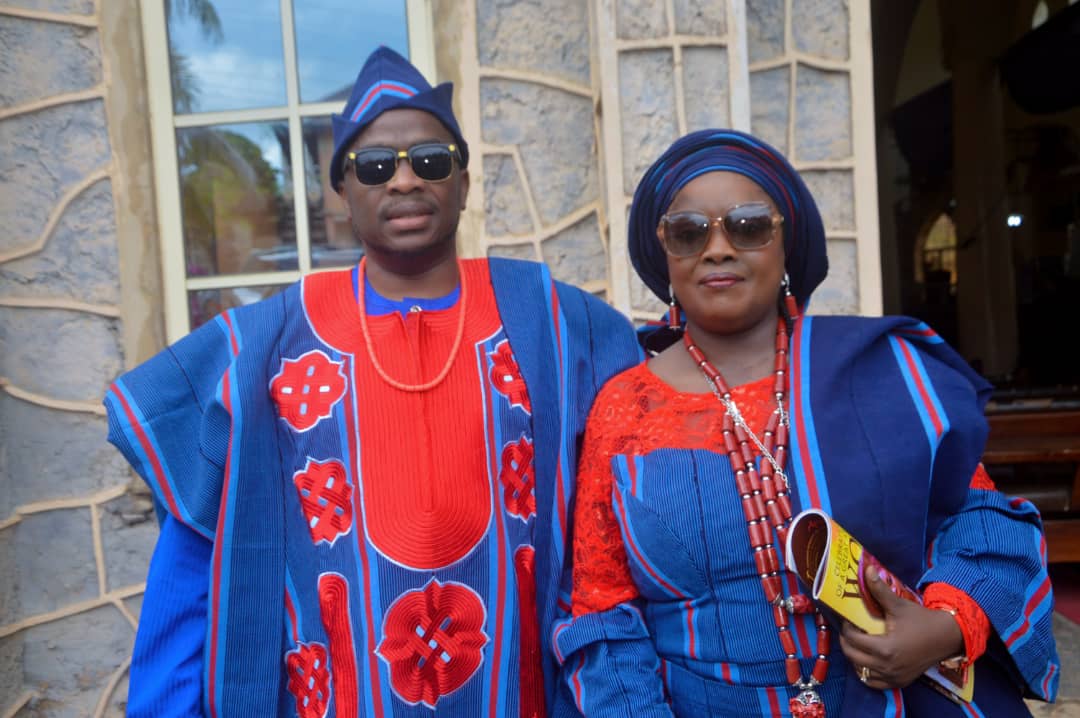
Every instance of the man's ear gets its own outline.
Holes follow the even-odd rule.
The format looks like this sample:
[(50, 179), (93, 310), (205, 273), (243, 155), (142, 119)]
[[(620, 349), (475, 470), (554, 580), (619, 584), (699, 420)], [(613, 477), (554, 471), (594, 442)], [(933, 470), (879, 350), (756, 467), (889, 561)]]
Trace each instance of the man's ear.
[(344, 185), (344, 179), (341, 184), (334, 190), (341, 200), (341, 205), (344, 211), (347, 221), (351, 223), (352, 219), (351, 214), (351, 207), (345, 196)]
[(460, 210), (464, 211), (466, 208), (468, 193), (470, 185), (470, 176), (467, 169), (462, 169), (460, 172), (460, 187), (459, 194), (460, 198), (459, 205)]

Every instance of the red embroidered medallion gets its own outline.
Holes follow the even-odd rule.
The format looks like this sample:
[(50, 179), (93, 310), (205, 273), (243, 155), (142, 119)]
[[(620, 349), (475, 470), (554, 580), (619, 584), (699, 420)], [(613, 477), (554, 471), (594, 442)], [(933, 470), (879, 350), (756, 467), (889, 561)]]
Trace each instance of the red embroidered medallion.
[(412, 590), (401, 595), (386, 612), (383, 624), (383, 638), (376, 653), (390, 665), (391, 683), (396, 693), (409, 704), (421, 703), (433, 708), (439, 698), (458, 689), (476, 672), (482, 661), (482, 649), (490, 638), (482, 631), (487, 613), (480, 598), (470, 587), (455, 583), (441, 583), (433, 579), (421, 590)]
[(326, 715), (330, 699), (329, 688), (331, 677), (327, 661), (327, 652), (323, 645), (314, 642), (309, 644), (300, 643), (295, 650), (289, 651), (286, 655), (288, 678), (287, 688), (296, 700), (296, 710), (299, 718), (322, 718)]
[(526, 412), (531, 414), (531, 405), (526, 386), (518, 365), (507, 340), (503, 339), (496, 347), (495, 351), (488, 354), (493, 363), (489, 373), (489, 377), (495, 389), (502, 394), (506, 396), (510, 404), (522, 407)]
[(270, 392), (278, 408), (279, 415), (296, 430), (302, 432), (312, 428), (322, 419), (330, 416), (333, 405), (341, 399), (345, 392), (346, 384), (341, 362), (331, 361), (322, 351), (314, 350), (306, 353), (295, 360), (283, 359), (281, 371), (271, 380)]
[(501, 458), (500, 480), (504, 488), (503, 494), (507, 512), (525, 521), (535, 513), (536, 507), (534, 490), (535, 478), (535, 470), (533, 461), (534, 453), (532, 442), (523, 435), (515, 442), (505, 444)]
[(535, 565), (535, 549), (531, 546), (525, 545), (519, 547), (514, 554), (514, 563), (520, 611), (519, 694), (519, 718), (542, 718), (547, 715), (545, 707), (545, 689), (543, 680), (540, 636), (536, 598)]
[(347, 483), (345, 466), (337, 460), (319, 462), (309, 459), (303, 471), (294, 474), (293, 482), (298, 491), (301, 504), (314, 544), (324, 541), (332, 545), (338, 537), (349, 532), (352, 525), (352, 485)]

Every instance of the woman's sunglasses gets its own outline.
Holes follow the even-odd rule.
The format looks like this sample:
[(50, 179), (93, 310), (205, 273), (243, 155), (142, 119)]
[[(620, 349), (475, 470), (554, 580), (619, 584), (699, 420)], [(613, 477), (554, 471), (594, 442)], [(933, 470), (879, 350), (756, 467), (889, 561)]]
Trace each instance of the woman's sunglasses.
[(775, 228), (783, 223), (783, 217), (777, 214), (766, 203), (754, 202), (732, 206), (723, 217), (711, 218), (701, 212), (687, 211), (664, 215), (661, 219), (657, 231), (661, 242), (666, 252), (675, 257), (690, 257), (701, 253), (708, 243), (712, 227), (716, 225), (722, 226), (729, 242), (736, 250), (755, 250), (767, 246), (775, 236)]
[(440, 143), (422, 143), (411, 146), (406, 150), (397, 150), (385, 147), (371, 147), (348, 153), (346, 157), (345, 166), (346, 171), (351, 163), (356, 177), (362, 185), (377, 186), (389, 182), (397, 172), (398, 161), (408, 158), (413, 173), (418, 177), (429, 182), (438, 182), (448, 179), (452, 173), (455, 159), (460, 163), (460, 156), (456, 145)]

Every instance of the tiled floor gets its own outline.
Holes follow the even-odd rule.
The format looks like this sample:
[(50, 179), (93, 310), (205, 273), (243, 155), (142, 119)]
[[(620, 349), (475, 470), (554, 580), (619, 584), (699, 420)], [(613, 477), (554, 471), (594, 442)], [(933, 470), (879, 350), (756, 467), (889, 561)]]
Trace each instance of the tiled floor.
[(1032, 711), (1032, 715), (1036, 718), (1080, 718), (1080, 699), (1059, 699), (1057, 703), (1053, 704), (1047, 704), (1033, 701), (1030, 705)]

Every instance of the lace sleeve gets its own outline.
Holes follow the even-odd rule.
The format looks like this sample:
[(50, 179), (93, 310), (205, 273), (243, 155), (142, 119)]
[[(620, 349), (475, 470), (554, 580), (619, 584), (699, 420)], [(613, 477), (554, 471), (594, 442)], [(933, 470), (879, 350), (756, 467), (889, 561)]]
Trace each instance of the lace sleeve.
[(607, 610), (639, 595), (630, 574), (624, 545), (612, 504), (613, 479), (610, 462), (614, 452), (609, 430), (612, 414), (612, 404), (625, 398), (616, 391), (601, 391), (588, 420), (578, 472), (574, 518), (572, 612), (574, 616)]
[[(941, 582), (928, 584), (923, 594), (924, 604), (927, 608), (950, 610), (954, 615), (963, 635), (967, 660), (972, 663), (983, 654), (992, 629), (988, 618), (983, 610), (966, 592)], [(993, 491), (997, 488), (980, 462), (973, 475), (969, 488)]]
[(973, 489), (996, 490), (996, 486), (983, 465), (980, 461), (973, 475), (969, 488)]
[(953, 614), (962, 634), (965, 648), (964, 652), (967, 663), (975, 662), (985, 652), (987, 642), (991, 633), (991, 625), (985, 613), (968, 594), (947, 584), (938, 582), (929, 584), (925, 589), (923, 595), (925, 608), (948, 610)]

